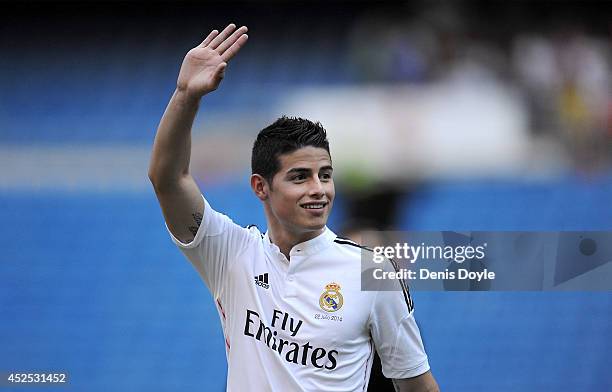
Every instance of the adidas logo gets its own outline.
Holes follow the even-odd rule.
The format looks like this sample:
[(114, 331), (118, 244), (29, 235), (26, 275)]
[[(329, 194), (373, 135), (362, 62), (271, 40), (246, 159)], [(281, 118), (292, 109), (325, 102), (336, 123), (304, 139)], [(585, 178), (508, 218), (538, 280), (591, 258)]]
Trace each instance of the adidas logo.
[(268, 279), (268, 273), (265, 273), (254, 277), (255, 281), (256, 284), (263, 288), (268, 289), (269, 288)]

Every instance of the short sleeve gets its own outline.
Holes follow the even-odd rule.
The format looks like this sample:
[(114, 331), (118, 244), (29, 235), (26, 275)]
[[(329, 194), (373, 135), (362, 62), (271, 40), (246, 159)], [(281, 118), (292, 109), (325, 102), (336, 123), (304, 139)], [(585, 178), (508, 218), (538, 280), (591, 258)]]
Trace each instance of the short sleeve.
[(193, 241), (189, 243), (183, 243), (173, 235), (167, 227), (172, 240), (196, 269), (215, 298), (219, 298), (221, 291), (227, 279), (228, 270), (238, 254), (246, 248), (249, 242), (254, 238), (250, 231), (236, 224), (228, 217), (214, 210), (204, 198), (204, 212), (202, 221)]
[(400, 282), (396, 281), (391, 284), (397, 285), (396, 290), (390, 291), (378, 291), (372, 305), (370, 316), (370, 332), (381, 361), (383, 373), (387, 378), (396, 379), (411, 378), (424, 373), (430, 369), (418, 327), (414, 318), (411, 299), (407, 290), (403, 291)]

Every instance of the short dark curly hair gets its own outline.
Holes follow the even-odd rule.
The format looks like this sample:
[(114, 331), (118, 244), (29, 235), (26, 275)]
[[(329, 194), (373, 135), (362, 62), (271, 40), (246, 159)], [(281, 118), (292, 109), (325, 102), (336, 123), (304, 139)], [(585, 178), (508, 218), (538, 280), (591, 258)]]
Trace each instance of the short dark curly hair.
[(259, 174), (271, 184), (274, 176), (280, 169), (279, 155), (290, 153), (298, 149), (309, 146), (325, 149), (330, 154), (329, 143), (327, 139), (326, 131), (320, 123), (297, 117), (292, 117), (282, 116), (273, 123), (260, 131), (253, 145), (251, 164), (253, 174)]

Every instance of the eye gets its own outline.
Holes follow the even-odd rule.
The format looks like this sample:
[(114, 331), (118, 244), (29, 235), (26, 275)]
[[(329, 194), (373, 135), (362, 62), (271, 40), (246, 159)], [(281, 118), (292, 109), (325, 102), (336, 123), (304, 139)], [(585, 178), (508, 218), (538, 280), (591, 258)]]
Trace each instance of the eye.
[(293, 181), (304, 181), (306, 178), (307, 177), (303, 174), (297, 174), (290, 179)]
[(320, 179), (323, 180), (329, 180), (333, 177), (332, 176), (330, 172), (324, 172), (326, 173), (321, 173), (320, 175)]

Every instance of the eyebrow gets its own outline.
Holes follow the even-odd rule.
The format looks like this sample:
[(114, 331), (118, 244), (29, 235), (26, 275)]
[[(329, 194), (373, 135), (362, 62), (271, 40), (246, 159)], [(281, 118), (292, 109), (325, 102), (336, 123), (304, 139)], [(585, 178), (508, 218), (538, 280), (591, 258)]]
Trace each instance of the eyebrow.
[[(286, 172), (287, 175), (296, 174), (306, 174), (311, 173), (311, 169), (307, 168), (292, 168)], [(319, 171), (333, 171), (333, 167), (331, 165), (327, 165), (320, 168)]]
[(295, 174), (307, 174), (311, 173), (311, 169), (303, 168), (292, 168), (286, 172), (286, 175), (289, 176)]

